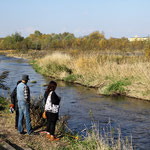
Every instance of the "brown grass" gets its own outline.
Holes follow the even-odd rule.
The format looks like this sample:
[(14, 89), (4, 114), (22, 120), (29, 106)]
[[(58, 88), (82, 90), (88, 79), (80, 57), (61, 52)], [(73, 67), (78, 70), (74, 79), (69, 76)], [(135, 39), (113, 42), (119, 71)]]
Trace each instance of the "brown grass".
[[(99, 53), (82, 54), (77, 56), (72, 56), (68, 54), (61, 53), (57, 53), (38, 59), (38, 64), (41, 68), (45, 68), (46, 71), (45, 74), (51, 73), (47, 66), (55, 64), (68, 66), (67, 67), (72, 70), (72, 74), (76, 75), (80, 75), (81, 78), (77, 78), (75, 82), (81, 83), (81, 84), (93, 87), (97, 87), (100, 89), (98, 90), (100, 94), (105, 94), (104, 92), (105, 90), (112, 82), (121, 80), (126, 78), (131, 81), (131, 85), (126, 86), (126, 95), (138, 98), (149, 100), (150, 98), (150, 78), (149, 76), (150, 72), (150, 68), (149, 59), (144, 56), (130, 56), (118, 55), (120, 56), (114, 55), (99, 55)], [(58, 74), (56, 70), (54, 74), (53, 75), (54, 77), (62, 79), (68, 76), (68, 74), (65, 70), (61, 70)]]

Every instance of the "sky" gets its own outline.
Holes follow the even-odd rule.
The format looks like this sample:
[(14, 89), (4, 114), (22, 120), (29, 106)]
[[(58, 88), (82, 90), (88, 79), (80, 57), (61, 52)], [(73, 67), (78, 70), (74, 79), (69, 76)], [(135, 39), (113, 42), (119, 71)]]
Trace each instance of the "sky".
[(108, 38), (113, 37), (117, 38), (126, 37), (128, 38), (137, 35), (140, 37), (145, 37), (150, 35), (150, 0), (0, 0), (0, 37), (5, 37), (16, 32), (22, 33), (20, 34), (25, 37), (32, 33), (36, 30), (38, 30), (42, 33), (48, 34), (55, 33), (59, 33), (68, 32), (73, 33), (77, 37), (87, 35), (95, 31), (104, 32), (105, 37)]

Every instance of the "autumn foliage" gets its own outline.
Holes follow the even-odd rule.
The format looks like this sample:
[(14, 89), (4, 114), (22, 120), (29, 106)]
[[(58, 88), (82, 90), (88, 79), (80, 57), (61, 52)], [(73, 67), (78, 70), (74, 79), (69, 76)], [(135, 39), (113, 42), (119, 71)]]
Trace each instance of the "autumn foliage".
[(29, 36), (25, 38), (18, 33), (13, 34), (4, 38), (0, 38), (0, 49), (4, 50), (13, 49), (26, 50), (30, 49), (37, 50), (41, 50), (60, 49), (77, 49), (82, 51), (93, 50), (120, 50), (124, 51), (127, 50), (132, 50), (149, 49), (150, 47), (150, 40), (144, 41), (137, 41), (131, 42), (126, 38), (125, 37), (119, 38), (112, 38), (112, 37), (108, 39), (105, 38), (104, 33), (100, 33), (99, 31), (96, 31), (88, 35), (81, 37), (75, 37), (74, 34), (67, 32), (56, 34), (55, 33), (49, 34), (43, 34), (39, 31), (35, 31), (34, 34), (30, 34)]

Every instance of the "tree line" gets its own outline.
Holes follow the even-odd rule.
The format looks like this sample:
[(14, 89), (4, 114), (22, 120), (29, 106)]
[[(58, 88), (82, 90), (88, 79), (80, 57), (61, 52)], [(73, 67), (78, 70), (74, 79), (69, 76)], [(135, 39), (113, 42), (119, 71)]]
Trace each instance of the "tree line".
[(0, 49), (3, 50), (8, 50), (12, 49), (17, 50), (29, 50), (27, 49), (40, 50), (59, 49), (77, 49), (85, 51), (86, 50), (133, 50), (150, 49), (150, 41), (149, 39), (145, 41), (140, 41), (136, 40), (132, 42), (129, 41), (128, 38), (123, 37), (121, 38), (112, 38), (112, 37), (108, 39), (105, 38), (104, 33), (101, 33), (98, 31), (93, 32), (88, 35), (81, 37), (75, 37), (74, 34), (67, 32), (56, 34), (55, 33), (49, 34), (43, 34), (39, 31), (37, 29), (34, 33), (25, 38), (19, 33), (17, 32), (4, 38), (0, 38)]

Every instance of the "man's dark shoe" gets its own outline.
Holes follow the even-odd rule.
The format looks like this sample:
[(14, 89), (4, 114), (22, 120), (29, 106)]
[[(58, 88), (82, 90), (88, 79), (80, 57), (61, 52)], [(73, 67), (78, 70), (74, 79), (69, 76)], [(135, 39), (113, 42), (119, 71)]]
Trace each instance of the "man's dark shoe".
[(23, 131), (24, 132), (19, 132), (19, 134), (23, 135), (23, 134), (27, 133)]

